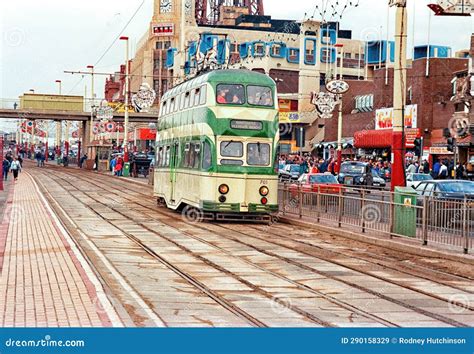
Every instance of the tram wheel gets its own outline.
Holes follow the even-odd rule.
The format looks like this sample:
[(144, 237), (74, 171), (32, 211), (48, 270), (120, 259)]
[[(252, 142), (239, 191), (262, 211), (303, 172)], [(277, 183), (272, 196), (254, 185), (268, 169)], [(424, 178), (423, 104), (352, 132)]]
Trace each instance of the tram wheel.
[(183, 210), (181, 214), (184, 220), (188, 222), (194, 223), (198, 223), (202, 222), (204, 218), (204, 214), (203, 213), (200, 209), (190, 206), (186, 206)]

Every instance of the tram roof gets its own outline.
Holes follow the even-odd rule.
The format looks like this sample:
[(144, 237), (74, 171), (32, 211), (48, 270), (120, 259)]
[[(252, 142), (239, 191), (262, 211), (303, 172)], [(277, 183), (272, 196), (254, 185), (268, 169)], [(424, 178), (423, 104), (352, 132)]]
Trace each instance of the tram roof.
[(216, 83), (224, 83), (247, 84), (252, 83), (266, 85), (272, 87), (276, 85), (272, 78), (264, 74), (254, 71), (240, 69), (227, 69), (225, 70), (217, 70), (209, 72), (182, 83), (173, 88), (169, 91), (165, 93), (164, 97), (165, 99), (176, 94), (199, 86), (207, 82)]

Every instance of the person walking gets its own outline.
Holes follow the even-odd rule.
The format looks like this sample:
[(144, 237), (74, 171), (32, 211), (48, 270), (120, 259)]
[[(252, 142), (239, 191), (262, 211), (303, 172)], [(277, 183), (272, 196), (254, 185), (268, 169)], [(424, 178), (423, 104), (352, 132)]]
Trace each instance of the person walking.
[(122, 166), (123, 168), (122, 161), (124, 161), (120, 158), (118, 158), (116, 162), (115, 167), (116, 176), (121, 177), (122, 175)]
[(36, 151), (35, 156), (35, 158), (37, 162), (37, 167), (41, 167), (41, 153), (38, 149), (38, 151)]
[(442, 180), (444, 180), (448, 178), (448, 168), (445, 162), (443, 161), (440, 166), (439, 173), (437, 177), (437, 179)]
[(458, 162), (458, 164), (455, 170), (455, 176), (457, 180), (463, 180), (464, 178), (465, 172), (464, 167), (462, 163), (463, 162)]
[(4, 159), (3, 162), (2, 167), (3, 173), (3, 177), (6, 182), (8, 179), (8, 175), (10, 168), (11, 165), (8, 159)]
[(112, 175), (115, 176), (117, 175), (115, 169), (115, 168), (117, 164), (117, 157), (116, 157), (112, 159), (110, 163), (110, 167), (112, 172)]
[(406, 173), (412, 174), (417, 173), (417, 169), (416, 165), (412, 162), (410, 162), (410, 163), (407, 169), (406, 168)]
[(18, 178), (18, 175), (21, 170), (21, 165), (17, 158), (15, 157), (12, 163), (10, 168), (13, 174), (14, 180), (16, 182)]

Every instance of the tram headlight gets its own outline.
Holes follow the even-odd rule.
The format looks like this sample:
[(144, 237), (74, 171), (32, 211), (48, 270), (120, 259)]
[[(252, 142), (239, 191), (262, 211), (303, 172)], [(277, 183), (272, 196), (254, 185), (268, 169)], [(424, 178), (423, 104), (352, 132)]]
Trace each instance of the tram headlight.
[(229, 186), (225, 184), (223, 184), (219, 186), (219, 193), (223, 195), (224, 195), (228, 194), (229, 190)]
[(269, 191), (268, 187), (264, 186), (262, 186), (259, 191), (259, 192), (262, 197), (266, 197), (269, 193)]

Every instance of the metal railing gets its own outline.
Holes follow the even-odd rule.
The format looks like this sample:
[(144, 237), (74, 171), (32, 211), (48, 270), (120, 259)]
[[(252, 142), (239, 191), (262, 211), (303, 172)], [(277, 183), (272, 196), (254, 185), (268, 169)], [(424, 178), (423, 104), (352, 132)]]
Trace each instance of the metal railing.
[(279, 189), (279, 196), (280, 214), (289, 217), (293, 216), (307, 221), (329, 226), (378, 235), (382, 234), (391, 237), (410, 238), (418, 241), (424, 245), (434, 243), (458, 250), (463, 250), (466, 254), (474, 248), (474, 202), (466, 198), (459, 200), (403, 194), (398, 195), (387, 191), (360, 189), (343, 187), (330, 189), (322, 187), (318, 187), (308, 190), (300, 185), (294, 185), (282, 184)]

